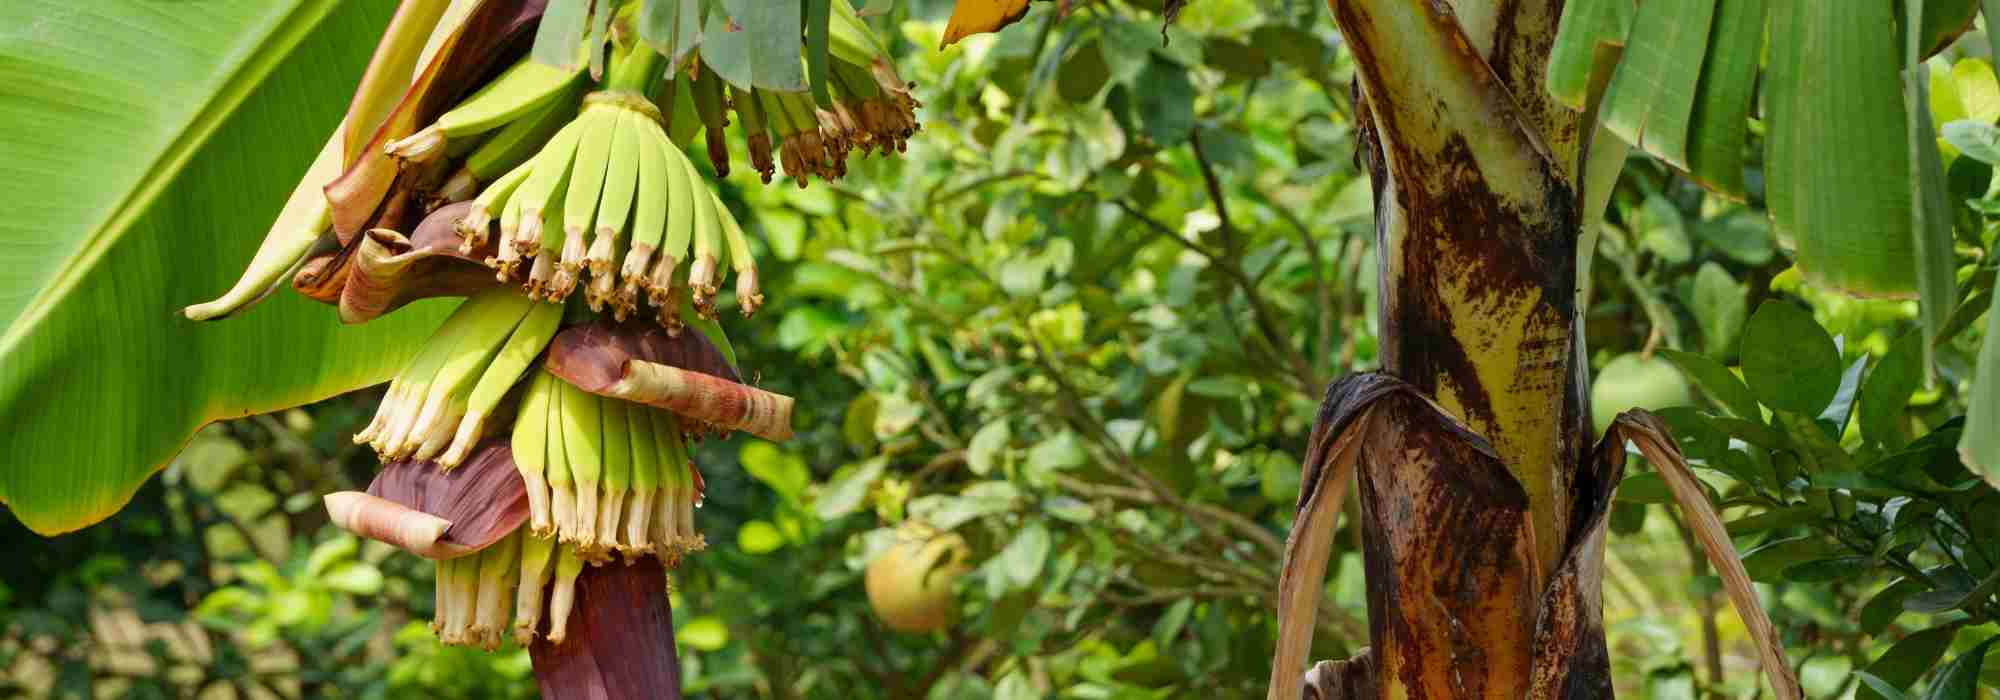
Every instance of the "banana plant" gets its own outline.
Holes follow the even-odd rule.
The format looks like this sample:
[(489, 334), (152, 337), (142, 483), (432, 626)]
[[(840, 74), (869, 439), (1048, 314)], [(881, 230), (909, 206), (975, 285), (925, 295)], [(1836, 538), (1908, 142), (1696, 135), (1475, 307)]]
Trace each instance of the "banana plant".
[[(28, 449), (0, 475), (0, 497), (37, 531), (54, 535), (107, 517), (204, 422), (295, 405), (389, 379), (375, 418), (354, 437), (385, 464), (367, 490), (324, 496), (334, 525), (438, 562), (435, 631), (444, 643), (495, 649), (508, 640), (529, 648), (545, 696), (679, 697), (666, 575), (705, 545), (694, 518), (704, 487), (687, 442), (739, 430), (777, 441), (790, 438), (791, 399), (743, 384), (717, 310), (731, 301), (748, 317), (762, 301), (751, 241), (710, 180), (683, 151), (702, 134), (716, 178), (728, 174), (727, 111), (735, 111), (766, 183), (779, 163), (798, 184), (844, 176), (851, 155), (894, 155), (917, 128), (915, 102), (874, 32), (847, 0), (778, 3), (681, 0), (409, 0), (403, 3), (204, 4), (171, 18), (146, 7), (75, 8), (55, 2), (11, 5), (7, 68), (32, 98), (7, 114), (5, 152), (23, 182), (35, 181), (28, 217), (8, 224), (37, 259), (6, 279), (0, 419)], [(276, 217), (233, 287), (216, 274), (251, 251), (250, 232)], [(330, 135), (316, 157), (299, 145), (302, 126)], [(222, 249), (179, 240), (220, 228)], [(113, 419), (84, 436), (74, 427), (97, 414)], [(303, 173), (289, 197), (267, 185)], [(165, 59), (125, 47), (173, 46)]]

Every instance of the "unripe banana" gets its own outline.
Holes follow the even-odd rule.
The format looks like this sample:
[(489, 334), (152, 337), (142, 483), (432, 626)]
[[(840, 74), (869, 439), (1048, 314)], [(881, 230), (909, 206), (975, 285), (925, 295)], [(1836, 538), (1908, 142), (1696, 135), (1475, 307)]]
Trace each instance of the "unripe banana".
[(680, 555), (687, 550), (687, 537), (679, 528), (681, 504), (687, 501), (691, 493), (691, 485), (686, 477), (685, 461), (686, 455), (678, 422), (671, 413), (664, 411), (648, 411), (661, 461), (661, 485), (649, 528), (656, 551), (670, 566), (676, 564)]
[(626, 410), (631, 451), (631, 488), (622, 519), (623, 535), (621, 540), (631, 548), (627, 555), (628, 563), (639, 554), (654, 551), (659, 542), (651, 538), (649, 528), (652, 518), (654, 505), (661, 489), (662, 457), (650, 414), (658, 409), (634, 404)]
[(571, 81), (560, 93), (530, 113), (498, 130), (466, 158), (463, 168), (476, 182), (489, 182), (497, 175), (528, 161), (577, 114), (582, 91), (585, 85), (584, 81)]
[(531, 57), (525, 57), (456, 106), (442, 115), (431, 125), (410, 136), (387, 145), (386, 152), (393, 157), (410, 162), (429, 162), (444, 154), (448, 140), (495, 129), (519, 118), (557, 98), (577, 77), (578, 73), (567, 72), (535, 61)]
[(464, 216), (455, 226), (455, 230), (460, 234), (462, 241), (459, 249), (462, 254), (469, 254), (486, 243), (493, 215), (496, 209), (503, 209), (505, 204), (533, 170), (525, 163), (510, 170), (489, 185), (476, 197)]
[[(564, 223), (566, 198), (559, 196), (552, 197), (539, 220), (541, 247), (537, 250), (525, 287), (530, 297), (552, 301), (563, 301), (566, 297), (562, 293), (557, 266), (565, 240)], [(567, 186), (568, 177), (564, 177), (563, 186)]]
[[(718, 279), (721, 230), (721, 218), (729, 215), (727, 210), (719, 206), (719, 200), (709, 191), (706, 197), (699, 191), (694, 194), (697, 209), (691, 261), (687, 280), (692, 302), (697, 313), (706, 318), (715, 318), (714, 296), (718, 290)], [(689, 177), (704, 190), (709, 190), (689, 163)]]
[(697, 113), (703, 123), (709, 158), (719, 177), (727, 177), (729, 170), (729, 156), (724, 134), (728, 122), (725, 114), (723, 88), (724, 81), (704, 66), (692, 84), (692, 99)]
[(397, 377), (370, 424), (353, 437), (356, 444), (368, 444), (380, 454), (386, 454), (388, 446), (401, 444), (428, 394), (431, 383), (458, 343), (467, 336), (479, 332), (498, 308), (509, 302), (505, 290), (495, 290), (470, 297), (427, 339), (415, 358)]
[[(486, 422), (558, 331), (563, 311), (562, 305), (533, 302), (520, 324), (508, 338), (505, 345), (483, 372), (468, 398), (466, 412), (459, 422), (450, 447), (438, 460), (441, 466), (450, 468), (460, 464), (484, 436)], [(537, 465), (535, 479), (540, 480), (540, 469)], [(541, 455), (535, 456), (538, 466)]]
[(561, 381), (564, 443), (570, 469), (574, 481), (575, 507), (566, 532), (559, 521), (559, 540), (588, 552), (597, 550), (599, 543), (595, 527), (603, 465), (603, 443), (601, 409), (602, 398)]
[(659, 104), (665, 106), (664, 130), (670, 141), (677, 145), (687, 145), (704, 126), (691, 95), (692, 78), (676, 73), (674, 79), (666, 83)]
[(741, 117), (741, 127), (745, 134), (749, 152), (754, 169), (759, 173), (761, 181), (765, 184), (770, 184), (775, 171), (771, 157), (772, 139), (759, 95), (759, 90), (744, 90), (731, 86), (731, 104)]
[(554, 575), (554, 584), (549, 603), (550, 629), (546, 639), (553, 644), (561, 644), (567, 637), (567, 621), (574, 605), (576, 578), (581, 573), (584, 562), (573, 547), (558, 546), (557, 558)]
[(499, 648), (502, 635), (507, 628), (513, 605), (512, 598), (518, 585), (518, 577), (521, 573), (520, 558), (522, 533), (517, 531), (479, 552), (480, 563), (478, 574), (481, 580), (468, 642), (477, 644), (489, 652)]
[(540, 625), (545, 601), (544, 592), (556, 569), (557, 543), (552, 537), (536, 536), (521, 532), (523, 539), (517, 590), (516, 589), (514, 636), (517, 644), (526, 647), (532, 642)]
[(681, 261), (688, 260), (689, 248), (699, 222), (703, 217), (703, 205), (707, 200), (696, 195), (708, 187), (687, 156), (677, 147), (670, 144), (661, 151), (671, 186), (663, 241), (648, 276), (642, 283), (661, 323), (672, 333), (676, 330), (679, 317), (672, 301), (675, 284), (673, 276)]
[(636, 310), (638, 290), (645, 285), (649, 264), (662, 242), (662, 235), (668, 230), (675, 188), (684, 187), (679, 181), (679, 168), (670, 163), (669, 150), (679, 151), (664, 139), (664, 135), (656, 124), (640, 124), (642, 138), (638, 148), (640, 170), (636, 206), (633, 216), (632, 240), (620, 271), (621, 281), (616, 308), (621, 319)]
[(602, 460), (601, 495), (595, 517), (596, 541), (601, 548), (629, 551), (632, 543), (621, 538), (620, 520), (632, 482), (632, 441), (630, 436), (628, 411), (650, 409), (613, 398), (600, 401), (601, 411)]
[(758, 273), (748, 240), (739, 223), (716, 194), (710, 189), (713, 205), (718, 212), (722, 230), (727, 241), (732, 268), (736, 274), (737, 286), (737, 303), (745, 317), (752, 316), (764, 301), (759, 286)]
[(517, 469), (523, 478), (530, 508), (529, 529), (538, 536), (553, 537), (553, 526), (550, 514), (550, 485), (545, 475), (548, 463), (549, 424), (550, 404), (554, 402), (552, 382), (558, 381), (545, 371), (536, 371), (530, 380), (515, 421), (511, 439), (512, 453)]
[(568, 396), (566, 383), (550, 374), (548, 410), (546, 417), (547, 430), (545, 474), (551, 493), (551, 523), (550, 536), (565, 544), (570, 541), (563, 533), (573, 531), (576, 509), (575, 482), (569, 465), (568, 434), (565, 427), (564, 404)]
[(589, 125), (579, 146), (565, 196), (563, 224), (564, 240), (558, 270), (558, 298), (566, 298), (573, 288), (585, 264), (594, 217), (603, 193), (612, 149), (623, 110), (604, 104), (592, 104), (580, 119)]
[[(564, 126), (533, 159), (533, 170), (513, 196), (520, 201), (518, 220), (514, 222), (514, 235), (507, 243), (512, 247), (517, 257), (537, 256), (542, 247), (544, 211), (554, 202), (559, 202), (580, 142), (586, 130), (583, 117)], [(511, 219), (503, 219), (503, 232)]]
[(631, 110), (623, 110), (619, 116), (610, 159), (607, 164), (606, 181), (599, 200), (595, 229), (585, 262), (592, 277), (585, 294), (592, 311), (602, 311), (607, 302), (612, 304), (616, 315), (615, 295), (617, 275), (616, 265), (625, 249), (624, 234), (631, 220), (640, 176), (641, 141), (644, 130), (639, 123), (650, 118)]
[(411, 458), (426, 460), (436, 457), (449, 443), (464, 412), (468, 397), (483, 372), (529, 312), (534, 302), (503, 288), (486, 293), (503, 295), (508, 298), (459, 342), (439, 370), (405, 440), (391, 449), (390, 456), (398, 459)]

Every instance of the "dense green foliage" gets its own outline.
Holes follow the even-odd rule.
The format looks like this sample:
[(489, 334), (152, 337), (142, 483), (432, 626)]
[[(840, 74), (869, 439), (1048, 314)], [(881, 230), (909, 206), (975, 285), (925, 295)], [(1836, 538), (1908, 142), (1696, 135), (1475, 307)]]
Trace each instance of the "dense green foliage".
[[(1320, 2), (1199, 0), (1162, 34), (1157, 2), (1084, 3), (1060, 23), (1043, 3), (1016, 29), (935, 53), (949, 2), (909, 0), (894, 10), (903, 75), (918, 84), (924, 126), (902, 159), (859, 161), (849, 179), (801, 190), (734, 176), (724, 194), (760, 243), (771, 304), (753, 320), (725, 320), (743, 365), (762, 387), (798, 397), (797, 439), (781, 446), (740, 437), (699, 447), (709, 499), (697, 519), (711, 546), (678, 570), (673, 608), (691, 697), (1070, 698), (1251, 697), (1261, 695), (1275, 633), (1272, 598), (1313, 412), (1329, 379), (1375, 365), (1375, 263), (1369, 184), (1354, 162), (1348, 64)], [(1814, 699), (1881, 687), (1959, 699), (2000, 627), (2000, 494), (1959, 467), (1953, 447), (1993, 280), (1990, 170), (1967, 158), (1951, 162), (1962, 302), (1927, 382), (1914, 302), (1854, 300), (1804, 282), (1766, 220), (1754, 157), (1744, 204), (1723, 199), (1650, 160), (1635, 156), (1613, 196), (1590, 276), (1586, 335), (1594, 368), (1666, 357), (1697, 393), (1660, 407), (1710, 486)], [(0, 692), (176, 698), (203, 689), (245, 697), (528, 697), (535, 691), (525, 652), (441, 648), (428, 632), (432, 567), (329, 527), (317, 496), (367, 483), (374, 458), (347, 442), (381, 396), (377, 388), (294, 411), (210, 426), (117, 517), (80, 533), (43, 541), (6, 516), (0, 551), (23, 553), (0, 572)], [(1753, 697), (1755, 656), (1656, 474), (1637, 467), (1620, 490), (1607, 562), (1606, 614), (1620, 692), (1635, 698)], [(870, 614), (861, 571), (910, 518), (965, 536), (974, 554), (957, 588), (962, 625), (926, 636), (891, 632)], [(1367, 643), (1357, 534), (1343, 526), (1314, 657), (1342, 656)], [(2000, 86), (1977, 58), (1983, 39), (1933, 61), (1958, 110), (1934, 109), (1940, 122), (2000, 119)]]

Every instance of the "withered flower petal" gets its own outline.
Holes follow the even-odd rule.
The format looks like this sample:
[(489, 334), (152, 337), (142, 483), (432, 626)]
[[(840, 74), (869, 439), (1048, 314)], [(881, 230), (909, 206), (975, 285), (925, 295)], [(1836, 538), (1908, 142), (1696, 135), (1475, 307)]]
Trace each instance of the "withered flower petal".
[(454, 224), (473, 203), (463, 202), (443, 207), (428, 215), (409, 237), (389, 229), (373, 229), (356, 242), (354, 254), (339, 297), (339, 316), (344, 323), (361, 323), (377, 318), (413, 301), (437, 296), (465, 296), (498, 286), (491, 270), (480, 262), (497, 249), (493, 242), (468, 254), (460, 251), (462, 239)]

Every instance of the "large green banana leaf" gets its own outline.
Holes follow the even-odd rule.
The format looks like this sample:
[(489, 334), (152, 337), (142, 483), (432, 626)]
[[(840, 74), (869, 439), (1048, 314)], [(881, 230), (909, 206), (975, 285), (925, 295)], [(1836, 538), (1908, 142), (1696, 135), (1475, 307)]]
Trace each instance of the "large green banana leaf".
[(0, 499), (35, 531), (50, 535), (86, 526), (113, 513), (205, 423), (308, 402), (383, 380), (441, 317), (444, 307), (422, 304), (364, 326), (341, 326), (333, 311), (282, 289), (260, 307), (226, 321), (196, 323), (178, 315), (182, 306), (212, 298), (228, 288), (342, 113), (380, 33), (395, 10), (392, 0), (91, 0), (8, 0), (0, 5), (0, 176), (0, 382)]

